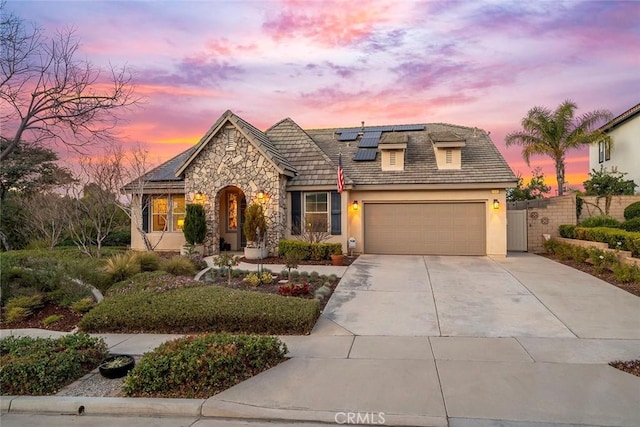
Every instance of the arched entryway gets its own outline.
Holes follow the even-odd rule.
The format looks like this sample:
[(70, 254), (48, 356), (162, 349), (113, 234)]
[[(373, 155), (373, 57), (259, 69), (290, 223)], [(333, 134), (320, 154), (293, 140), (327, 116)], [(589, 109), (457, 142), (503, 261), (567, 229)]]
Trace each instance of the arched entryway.
[(219, 210), (218, 215), (219, 221), (220, 251), (226, 250), (237, 251), (242, 250), (246, 243), (242, 232), (242, 226), (244, 222), (244, 213), (246, 206), (246, 200), (244, 192), (240, 188), (233, 186), (228, 186), (219, 191)]

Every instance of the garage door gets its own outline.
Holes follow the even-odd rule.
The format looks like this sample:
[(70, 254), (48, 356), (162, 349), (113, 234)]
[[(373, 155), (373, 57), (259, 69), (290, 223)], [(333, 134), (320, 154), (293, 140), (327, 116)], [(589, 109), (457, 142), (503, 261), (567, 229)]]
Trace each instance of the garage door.
[(366, 203), (364, 209), (364, 236), (366, 253), (385, 254), (421, 254), (444, 255), (486, 255), (486, 236), (485, 203)]

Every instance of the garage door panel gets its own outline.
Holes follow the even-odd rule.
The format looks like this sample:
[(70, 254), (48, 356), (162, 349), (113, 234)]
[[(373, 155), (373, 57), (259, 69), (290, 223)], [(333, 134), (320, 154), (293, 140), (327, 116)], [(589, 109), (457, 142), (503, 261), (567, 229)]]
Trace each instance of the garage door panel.
[(390, 254), (474, 255), (486, 255), (486, 220), (484, 203), (371, 203), (364, 206), (365, 252), (369, 253)]

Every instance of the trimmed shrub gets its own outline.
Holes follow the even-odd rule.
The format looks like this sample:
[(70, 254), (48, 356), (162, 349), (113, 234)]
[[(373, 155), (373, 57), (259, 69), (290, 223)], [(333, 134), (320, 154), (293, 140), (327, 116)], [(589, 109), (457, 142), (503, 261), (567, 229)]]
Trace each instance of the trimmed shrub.
[(614, 228), (598, 227), (592, 228), (576, 227), (575, 231), (576, 239), (601, 242), (607, 243), (610, 248), (631, 251), (634, 257), (640, 256), (640, 232), (631, 232)]
[(201, 244), (204, 242), (206, 235), (206, 214), (203, 206), (199, 204), (186, 204), (186, 214), (184, 222), (183, 231), (186, 240), (190, 245)]
[(640, 232), (640, 216), (639, 216), (626, 221), (621, 224), (619, 228), (620, 228), (626, 231), (636, 232)]
[(299, 260), (329, 260), (331, 254), (337, 254), (342, 252), (342, 245), (339, 243), (329, 243), (325, 242), (317, 243), (310, 243), (298, 240), (280, 240), (278, 244), (278, 255), (287, 258), (291, 252), (295, 252), (299, 258)]
[(248, 283), (253, 286), (258, 286), (260, 283), (260, 278), (257, 273), (253, 272), (247, 275), (244, 280)]
[(576, 226), (572, 224), (564, 224), (559, 226), (559, 232), (560, 236), (564, 238), (568, 238), (572, 239), (575, 238), (575, 230)]
[(113, 283), (119, 282), (135, 275), (140, 272), (140, 266), (135, 253), (130, 252), (115, 255), (108, 259), (104, 269)]
[(165, 261), (162, 265), (162, 270), (163, 270), (175, 276), (194, 276), (196, 273), (195, 267), (189, 258), (184, 256), (176, 255)]
[(85, 334), (70, 334), (57, 339), (49, 339), (11, 336), (0, 340), (0, 386), (3, 395), (46, 395), (53, 394), (63, 387), (76, 380), (97, 367), (98, 363), (107, 355), (107, 347), (102, 339), (89, 337)]
[(593, 228), (594, 227), (602, 227), (617, 228), (621, 223), (613, 217), (604, 215), (596, 216), (589, 217), (580, 222), (579, 225), (581, 227)]
[(623, 215), (624, 215), (625, 220), (630, 220), (634, 218), (640, 217), (640, 201), (638, 201), (627, 206), (624, 211)]
[(161, 267), (162, 259), (157, 253), (153, 252), (139, 252), (135, 254), (136, 261), (139, 263), (141, 273), (142, 272), (153, 271), (159, 270)]
[(186, 337), (165, 343), (145, 355), (125, 379), (124, 390), (128, 396), (145, 397), (156, 397), (207, 398), (278, 364), (285, 360), (285, 356), (288, 350), (285, 344), (275, 337), (217, 334)]
[(272, 294), (208, 286), (201, 282), (192, 281), (193, 287), (186, 284), (176, 289), (131, 289), (130, 291), (109, 296), (83, 317), (79, 324), (81, 330), (89, 332), (148, 332), (152, 333), (199, 332), (246, 332), (262, 334), (305, 334), (310, 332), (319, 314), (319, 305), (314, 300), (285, 298)]

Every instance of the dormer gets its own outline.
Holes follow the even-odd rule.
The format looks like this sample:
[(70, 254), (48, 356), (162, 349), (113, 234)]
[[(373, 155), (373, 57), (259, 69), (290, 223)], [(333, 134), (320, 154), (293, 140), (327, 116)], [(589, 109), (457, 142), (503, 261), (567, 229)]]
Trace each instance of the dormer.
[(381, 167), (382, 171), (404, 171), (404, 162), (408, 139), (407, 134), (393, 132), (383, 133), (379, 146), (381, 154)]
[(461, 169), (461, 155), (462, 149), (466, 144), (466, 139), (449, 130), (444, 132), (433, 132), (429, 134), (434, 150), (438, 168), (443, 170), (452, 169)]

